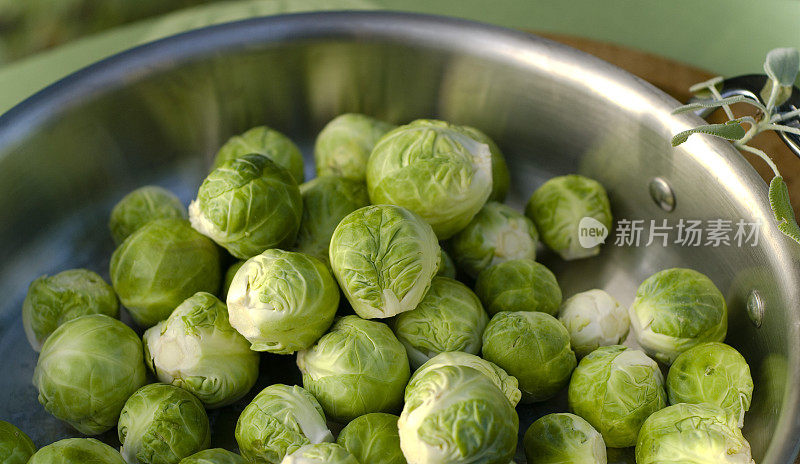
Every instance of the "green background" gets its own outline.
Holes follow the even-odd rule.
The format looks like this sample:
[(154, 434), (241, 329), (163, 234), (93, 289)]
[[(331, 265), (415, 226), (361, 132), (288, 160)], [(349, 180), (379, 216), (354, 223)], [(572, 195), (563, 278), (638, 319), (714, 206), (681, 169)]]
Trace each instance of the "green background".
[(239, 0), (201, 6), (142, 21), (88, 37), (16, 62), (0, 69), (0, 114), (51, 82), (100, 59), (128, 48), (179, 32), (213, 24), (251, 17), (293, 12), (351, 9), (379, 9), (449, 15), (520, 29), (573, 35), (619, 44), (664, 56), (725, 75), (760, 72), (764, 55), (769, 49), (781, 46), (800, 47), (800, 0), (570, 0), (554, 1), (508, 0), (265, 0)]

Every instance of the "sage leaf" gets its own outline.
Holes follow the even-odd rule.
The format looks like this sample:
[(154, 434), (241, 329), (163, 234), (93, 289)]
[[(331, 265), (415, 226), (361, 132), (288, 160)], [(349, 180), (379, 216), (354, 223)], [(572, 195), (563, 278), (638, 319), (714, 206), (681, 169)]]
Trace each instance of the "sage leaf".
[(800, 226), (797, 224), (795, 215), (790, 202), (788, 188), (786, 184), (781, 176), (775, 176), (770, 183), (769, 190), (769, 200), (775, 219), (778, 223), (778, 229), (785, 235), (799, 243), (800, 243)]
[[(780, 86), (776, 98), (774, 102), (774, 107), (779, 107), (789, 99), (791, 95), (793, 90), (793, 86)], [(764, 102), (768, 102), (774, 85), (775, 81), (771, 79), (767, 79), (766, 83), (760, 93), (760, 97)]]
[(702, 133), (712, 135), (729, 140), (738, 140), (744, 137), (745, 133), (744, 129), (740, 124), (740, 120), (736, 119), (722, 124), (713, 124), (703, 125), (687, 130), (681, 132), (675, 135), (672, 139), (672, 146), (677, 146), (687, 141), (690, 135), (698, 133)]
[(762, 104), (749, 96), (741, 95), (732, 96), (717, 100), (713, 99), (696, 101), (679, 107), (672, 111), (672, 114), (679, 114), (704, 108), (714, 108), (741, 102), (746, 102), (763, 110), (764, 108)]
[(770, 51), (767, 55), (764, 65), (764, 70), (771, 79), (776, 81), (782, 86), (792, 86), (800, 69), (800, 54), (796, 48), (777, 48)]

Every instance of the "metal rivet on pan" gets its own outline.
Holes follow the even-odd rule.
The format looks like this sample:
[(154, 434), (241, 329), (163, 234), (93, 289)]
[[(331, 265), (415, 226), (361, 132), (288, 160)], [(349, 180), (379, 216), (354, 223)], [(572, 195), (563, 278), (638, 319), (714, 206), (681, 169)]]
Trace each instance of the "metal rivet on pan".
[(752, 290), (747, 298), (746, 309), (751, 322), (758, 328), (761, 326), (764, 314), (764, 301), (760, 294), (757, 290)]
[(665, 211), (670, 212), (674, 210), (676, 201), (675, 196), (672, 189), (665, 179), (659, 177), (655, 177), (650, 181), (649, 190), (651, 197), (656, 204)]

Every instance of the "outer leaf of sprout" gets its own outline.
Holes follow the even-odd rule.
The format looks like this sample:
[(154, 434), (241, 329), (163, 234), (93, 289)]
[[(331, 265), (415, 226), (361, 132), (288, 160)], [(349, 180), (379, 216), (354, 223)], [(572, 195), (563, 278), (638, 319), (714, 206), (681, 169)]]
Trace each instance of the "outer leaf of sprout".
[(407, 387), (403, 411), (398, 422), (401, 449), (409, 464), (460, 464), (465, 463), (504, 464), (508, 463), (517, 447), (519, 420), (516, 412), (505, 396), (488, 377), (471, 367), (448, 365), (429, 370), (423, 375), (417, 376)]
[(656, 362), (642, 352), (619, 345), (598, 348), (583, 359), (573, 373), (568, 389), (568, 401), (570, 410), (587, 421), (602, 434), (605, 444), (611, 448), (621, 448), (635, 445), (640, 428), (648, 416), (666, 406), (666, 394), (662, 375)]
[(308, 254), (320, 259), (329, 266), (329, 246), (334, 231), (343, 218), (355, 210), (369, 205), (369, 199), (366, 186), (363, 182), (359, 182), (342, 177), (329, 175), (316, 178), (299, 186), (303, 201), (303, 213), (294, 250)]
[(607, 230), (611, 230), (613, 218), (609, 199), (605, 188), (597, 181), (581, 175), (572, 174), (552, 178), (540, 186), (534, 191), (525, 207), (525, 215), (532, 219), (544, 243), (552, 250), (556, 252), (565, 260), (582, 259), (597, 255), (603, 242), (588, 247), (581, 244), (580, 231), (582, 222), (587, 219), (597, 221)]
[(703, 125), (687, 130), (681, 132), (672, 137), (672, 146), (675, 147), (687, 141), (690, 135), (698, 133), (702, 133), (712, 135), (729, 140), (738, 140), (744, 137), (746, 131), (741, 127), (739, 118), (722, 124), (713, 124)]
[(397, 315), (394, 321), (393, 328), (397, 337), (406, 348), (412, 368), (416, 369), (433, 357), (443, 352), (461, 351), (473, 354), (479, 354), (482, 342), (482, 335), (489, 319), (478, 298), (466, 285), (455, 280), (443, 277), (434, 277), (430, 288), (423, 299), (414, 310)]
[(745, 414), (750, 408), (754, 386), (749, 367), (743, 356), (731, 346), (716, 342), (711, 342), (698, 345), (679, 355), (669, 370), (666, 382), (666, 388), (670, 404), (688, 403), (693, 404), (712, 404), (720, 407), (735, 417), (740, 428), (744, 425)]
[(267, 157), (278, 165), (288, 170), (298, 185), (304, 181), (304, 173), (303, 158), (298, 147), (285, 135), (275, 130), (265, 126), (259, 126), (251, 129), (241, 134), (233, 136), (221, 147), (214, 160), (212, 170), (218, 168), (229, 161), (250, 154), (260, 154)]
[(472, 278), (476, 278), (481, 271), (495, 264), (516, 259), (535, 259), (539, 235), (531, 219), (507, 205), (496, 202), (487, 202), (469, 224), (449, 239), (450, 251), (458, 269)]
[(483, 358), (496, 364), (508, 373), (518, 379), (523, 403), (538, 402), (550, 399), (564, 386), (568, 383), (571, 374), (576, 365), (576, 357), (570, 346), (569, 334), (564, 326), (552, 316), (541, 312), (503, 312), (495, 314), (484, 331), (482, 352)]
[(607, 464), (606, 446), (601, 434), (584, 419), (576, 415), (565, 413), (557, 413), (544, 416), (535, 421), (529, 428), (525, 434), (524, 441), (525, 454), (529, 462), (540, 464), (586, 463), (601, 464)]
[(490, 316), (502, 311), (540, 311), (552, 315), (556, 315), (562, 302), (562, 293), (554, 274), (543, 265), (528, 259), (522, 259), (503, 262), (489, 267), (480, 273), (475, 285), (475, 291)]
[(414, 383), (415, 379), (424, 375), (427, 371), (449, 365), (470, 367), (482, 373), (490, 379), (504, 394), (512, 405), (516, 407), (521, 398), (521, 393), (518, 387), (519, 383), (517, 379), (509, 374), (499, 366), (478, 356), (462, 352), (457, 351), (441, 353), (432, 358), (415, 371), (408, 384)]
[(366, 320), (353, 315), (338, 319), (329, 332), (312, 347), (297, 353), (297, 365), (302, 373), (303, 385), (319, 402), (329, 419), (344, 423), (364, 414), (374, 412), (392, 412), (399, 409), (403, 402), (403, 393), (410, 376), (407, 351), (388, 326), (380, 322)]
[(237, 422), (235, 436), (241, 455), (250, 463), (266, 463), (277, 464), (288, 454), (292, 453), (302, 446), (311, 443), (332, 442), (333, 437), (326, 424), (323, 410), (315, 398), (309, 392), (298, 386), (291, 386), (280, 384), (274, 384), (261, 391), (243, 411)]
[(212, 241), (193, 229), (187, 221), (176, 219), (159, 219), (148, 223), (128, 237), (111, 256), (110, 273), (112, 284), (122, 304), (126, 307), (136, 323), (145, 329), (168, 317), (175, 308), (187, 298), (199, 291), (216, 293), (220, 284), (219, 250)]
[(640, 464), (680, 463), (690, 462), (696, 464), (754, 464), (750, 446), (735, 423), (735, 418), (718, 407), (710, 404), (690, 404), (682, 403), (665, 408), (650, 415), (644, 423), (638, 436), (635, 452), (636, 462)]
[(290, 354), (309, 347), (319, 339), (331, 325), (339, 302), (339, 290), (333, 277), (323, 262), (309, 255), (275, 249), (269, 249), (247, 261), (236, 273), (229, 288), (227, 299), (230, 324), (250, 342), (252, 350), (284, 354)]
[(366, 166), (371, 152), (376, 144), (385, 133), (392, 130), (395, 126), (366, 115), (349, 113), (338, 116), (329, 122), (322, 130), (317, 137), (314, 149), (314, 155), (317, 175), (321, 177), (328, 175), (344, 178), (359, 182), (365, 182)]
[(567, 329), (570, 334), (571, 345), (577, 356), (582, 357), (587, 355), (599, 347), (620, 344), (624, 341), (629, 332), (630, 320), (626, 309), (612, 296), (600, 289), (594, 289), (576, 294), (565, 301), (560, 311), (559, 320)]
[(39, 402), (54, 416), (68, 423), (85, 435), (96, 435), (107, 431), (114, 427), (128, 397), (146, 382), (146, 368), (143, 358), (141, 341), (136, 333), (124, 323), (103, 314), (94, 314), (80, 317), (65, 323), (55, 330), (45, 342), (34, 372), (33, 381), (39, 392)]
[(440, 248), (432, 228), (417, 215), (406, 209), (390, 205), (372, 205), (357, 210), (343, 218), (336, 228), (330, 242), (330, 260), (333, 272), (337, 279), (343, 292), (357, 314), (364, 318), (386, 318), (415, 308), (425, 295), (439, 266)]
[(439, 265), (437, 271), (436, 276), (444, 277), (448, 277), (452, 279), (456, 279), (457, 273), (454, 262), (447, 252), (443, 248), (440, 251), (440, 258)]
[(207, 414), (200, 400), (187, 391), (175, 386), (157, 383), (144, 386), (128, 398), (120, 415), (118, 426), (119, 441), (122, 445), (120, 452), (128, 464), (166, 463), (172, 464), (207, 448), (210, 443), (210, 427)]
[(400, 448), (398, 426), (398, 416), (385, 413), (370, 413), (358, 417), (342, 429), (337, 439), (337, 443), (345, 448), (361, 463), (402, 464), (408, 464)]
[(691, 269), (673, 268), (658, 272), (647, 279), (640, 285), (635, 299), (629, 309), (632, 329), (637, 341), (644, 351), (669, 366), (679, 354), (700, 343), (724, 340), (727, 332), (727, 324), (728, 311), (723, 295), (710, 279), (703, 274)]
[(129, 236), (148, 222), (156, 219), (167, 218), (185, 219), (188, 217), (186, 209), (179, 198), (171, 192), (159, 186), (148, 185), (137, 189), (128, 194), (118, 202), (111, 212), (109, 220), (109, 228), (115, 243), (119, 245)]
[(22, 306), (22, 316), (23, 326), (28, 340), (35, 351), (39, 352), (48, 336), (63, 323), (87, 314), (104, 314), (118, 319), (118, 305), (117, 297), (112, 287), (105, 282), (102, 277), (87, 269), (71, 269), (52, 276), (41, 276), (32, 282)]
[(89, 438), (68, 438), (53, 443), (42, 448), (30, 458), (28, 464), (84, 464), (88, 463), (97, 464), (125, 464), (125, 462), (120, 454), (113, 448), (95, 439)]
[(488, 145), (475, 139), (460, 128), (443, 121), (427, 120), (418, 120), (387, 133), (376, 145), (368, 161), (366, 175), (370, 199), (375, 204), (391, 204), (403, 207), (417, 214), (430, 224), (440, 241), (449, 238), (468, 224), (488, 199), (492, 190), (492, 155)]
[(201, 451), (183, 459), (178, 464), (247, 464), (247, 461), (239, 455), (224, 449), (218, 448), (214, 448)]
[(4, 464), (26, 464), (36, 451), (36, 447), (30, 438), (22, 431), (11, 423), (0, 420), (0, 461)]
[(200, 186), (197, 197), (189, 206), (189, 216), (191, 224), (197, 231), (213, 240), (239, 259), (247, 259), (271, 248), (281, 248), (291, 246), (295, 242), (303, 211), (301, 194), (297, 184), (289, 171), (265, 156), (257, 154), (247, 154), (228, 161), (210, 173)]
[(347, 450), (339, 444), (331, 443), (327, 443), (308, 444), (301, 447), (291, 454), (284, 457), (282, 464), (359, 464), (355, 457)]
[(166, 320), (162, 321), (144, 333), (145, 360), (161, 382), (183, 388), (198, 397), (208, 409), (212, 409), (231, 404), (244, 396), (254, 385), (258, 376), (259, 357), (257, 352), (250, 349), (250, 343), (231, 326), (225, 304), (209, 293), (198, 292), (179, 305)]

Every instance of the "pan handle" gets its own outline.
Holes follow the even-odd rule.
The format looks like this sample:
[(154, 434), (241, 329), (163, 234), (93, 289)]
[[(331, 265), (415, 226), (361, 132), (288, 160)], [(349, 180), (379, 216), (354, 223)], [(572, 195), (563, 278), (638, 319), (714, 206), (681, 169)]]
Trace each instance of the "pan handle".
[[(768, 76), (761, 74), (749, 74), (735, 77), (723, 80), (720, 85), (719, 91), (723, 98), (733, 96), (741, 95), (753, 98), (764, 103), (760, 96), (761, 91), (767, 82)], [(793, 87), (791, 96), (778, 108), (780, 113), (784, 113), (797, 110), (800, 106), (800, 91), (797, 87)], [(780, 131), (778, 134), (783, 141), (796, 156), (800, 159), (800, 136)], [(800, 128), (800, 117), (796, 116), (781, 123), (791, 127)], [(718, 108), (703, 108), (696, 111), (696, 114), (705, 119)], [(690, 103), (701, 99), (693, 97), (689, 102)]]

